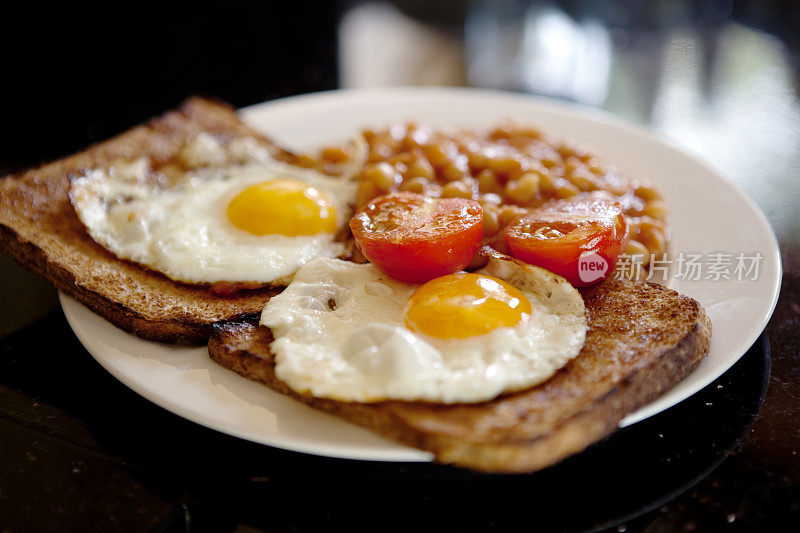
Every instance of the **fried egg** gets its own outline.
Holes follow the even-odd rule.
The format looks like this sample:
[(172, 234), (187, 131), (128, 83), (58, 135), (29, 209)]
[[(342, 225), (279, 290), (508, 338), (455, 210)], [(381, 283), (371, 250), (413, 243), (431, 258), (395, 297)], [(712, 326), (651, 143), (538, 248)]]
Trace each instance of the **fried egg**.
[(566, 280), (537, 267), (517, 263), (497, 254), (480, 271), (443, 276), (418, 287), (392, 280), (371, 264), (358, 264), (330, 258), (315, 259), (299, 269), (290, 285), (265, 305), (260, 323), (272, 329), (276, 376), (297, 392), (342, 401), (369, 402), (400, 400), (457, 403), (484, 402), (506, 392), (525, 389), (545, 381), (579, 353), (583, 345), (587, 327), (582, 297)]
[(299, 267), (316, 257), (336, 257), (344, 254), (345, 246), (334, 238), (349, 218), (356, 191), (355, 182), (276, 161), (251, 138), (236, 139), (224, 147), (211, 136), (202, 134), (180, 154), (184, 164), (197, 167), (175, 177), (151, 169), (147, 159), (113, 165), (107, 169), (95, 169), (72, 181), (70, 195), (77, 214), (94, 240), (119, 257), (140, 263), (174, 280), (188, 283), (245, 282), (284, 284)]

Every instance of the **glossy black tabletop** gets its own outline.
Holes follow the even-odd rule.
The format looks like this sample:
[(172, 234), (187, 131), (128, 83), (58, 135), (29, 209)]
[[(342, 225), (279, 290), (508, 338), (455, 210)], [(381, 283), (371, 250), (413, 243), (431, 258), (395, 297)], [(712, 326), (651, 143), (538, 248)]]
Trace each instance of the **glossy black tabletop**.
[[(424, 2), (324, 5), (299, 1), (276, 8), (242, 6), (131, 10), (113, 27), (97, 13), (53, 12), (43, 21), (34, 8), (4, 18), (16, 22), (4, 38), (6, 83), (12, 94), (3, 101), (5, 124), (0, 170), (5, 173), (70, 153), (174, 105), (189, 93), (213, 94), (240, 106), (278, 97), (376, 80), (371, 61), (358, 55), (380, 27), (379, 38), (405, 43), (422, 41), (437, 58), (435, 73), (455, 77), (448, 82), (536, 92), (596, 105), (665, 133), (678, 144), (710, 161), (751, 195), (768, 216), (780, 241), (784, 272), (780, 299), (767, 329), (739, 362), (709, 386), (669, 410), (619, 431), (584, 452), (546, 470), (526, 476), (486, 475), (428, 463), (383, 463), (332, 459), (279, 450), (237, 439), (184, 420), (137, 395), (102, 369), (74, 337), (50, 286), (0, 255), (0, 531), (377, 531), (392, 530), (491, 531), (800, 531), (800, 151), (800, 63), (797, 9), (790, 2), (653, 2), (650, 12), (628, 2), (515, 2), (512, 10), (487, 1), (451, 4), (451, 10), (426, 8)], [(494, 74), (482, 67), (494, 23), (511, 29), (514, 18), (526, 19), (534, 27), (584, 28), (606, 28), (606, 42), (610, 67), (592, 71), (602, 91), (581, 91), (580, 85), (527, 77), (508, 79), (502, 63)], [(432, 79), (426, 76), (387, 77), (388, 84)], [(74, 30), (95, 19), (106, 21), (96, 32)]]

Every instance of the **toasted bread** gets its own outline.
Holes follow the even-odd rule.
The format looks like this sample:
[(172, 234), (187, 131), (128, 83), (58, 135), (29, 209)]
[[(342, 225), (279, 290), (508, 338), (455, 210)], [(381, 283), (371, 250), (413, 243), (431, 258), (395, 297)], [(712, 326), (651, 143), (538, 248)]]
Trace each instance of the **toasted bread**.
[(203, 343), (210, 335), (212, 322), (235, 319), (260, 310), (274, 290), (269, 288), (244, 292), (234, 298), (223, 298), (213, 295), (204, 287), (181, 284), (133, 263), (119, 259), (94, 241), (79, 220), (68, 197), (71, 176), (89, 168), (106, 166), (118, 158), (131, 160), (147, 154), (155, 164), (170, 159), (190, 140), (202, 131), (221, 136), (252, 136), (269, 149), (274, 156), (293, 163), (294, 157), (242, 123), (232, 107), (196, 97), (186, 101), (180, 108), (70, 157), (0, 180), (0, 250), (7, 252), (24, 266), (34, 271), (124, 330), (150, 340), (186, 344)]
[(318, 409), (336, 415), (407, 445), (433, 452), (437, 461), (489, 472), (530, 472), (549, 466), (601, 439), (613, 431), (624, 416), (672, 387), (698, 365), (708, 349), (711, 325), (701, 306), (694, 300), (662, 286), (643, 282), (610, 280), (582, 291), (589, 316), (589, 331), (581, 353), (547, 382), (528, 390), (503, 396), (484, 404), (439, 405), (416, 402), (389, 401), (375, 404), (351, 403), (322, 399), (296, 393), (275, 376), (273, 355), (268, 348), (273, 339), (268, 328), (247, 322), (216, 324), (209, 345), (210, 357), (225, 367)]

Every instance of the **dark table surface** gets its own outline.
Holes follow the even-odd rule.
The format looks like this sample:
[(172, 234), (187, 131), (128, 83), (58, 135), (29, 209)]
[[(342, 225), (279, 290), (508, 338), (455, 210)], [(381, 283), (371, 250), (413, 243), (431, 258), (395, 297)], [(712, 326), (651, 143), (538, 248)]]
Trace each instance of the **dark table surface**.
[[(800, 526), (800, 185), (800, 112), (796, 12), (780, 1), (759, 4), (712, 2), (716, 9), (655, 19), (639, 25), (604, 14), (612, 36), (613, 67), (607, 77), (607, 94), (597, 105), (660, 131), (717, 166), (756, 200), (772, 223), (781, 245), (784, 272), (780, 300), (765, 332), (735, 366), (702, 391), (669, 410), (620, 431), (581, 454), (545, 471), (525, 476), (488, 476), (431, 464), (391, 464), (328, 459), (268, 448), (215, 432), (160, 409), (127, 388), (101, 368), (74, 337), (50, 287), (2, 255), (0, 259), (0, 531), (151, 531), (502, 530), (522, 524), (537, 530), (684, 531), (797, 531)], [(203, 27), (209, 14), (173, 14), (152, 31), (161, 44), (135, 63), (155, 79), (174, 80), (161, 88), (132, 79), (124, 68), (106, 72), (105, 87), (83, 86), (53, 94), (31, 93), (48, 80), (47, 71), (78, 55), (95, 67), (114, 51), (62, 39), (59, 49), (16, 64), (17, 92), (9, 102), (6, 125), (39, 120), (37, 128), (9, 128), (18, 134), (3, 144), (2, 170), (10, 170), (68, 153), (170, 106), (188, 93), (211, 92), (242, 106), (271, 97), (336, 87), (336, 10), (309, 21), (299, 8), (281, 14), (308, 37), (289, 49), (282, 46), (280, 23), (249, 17), (260, 64), (289, 73), (281, 80), (251, 72), (248, 79), (230, 78), (252, 63), (249, 44), (197, 44), (203, 53), (192, 54), (176, 46), (186, 35), (165, 29), (180, 23)], [(447, 38), (471, 39), (450, 27), (442, 22)], [(238, 13), (214, 13), (224, 22), (237, 19)], [(469, 80), (470, 56), (465, 54), (465, 80)], [(165, 61), (160, 50), (179, 49)], [(227, 71), (219, 66), (230, 58), (234, 63)]]

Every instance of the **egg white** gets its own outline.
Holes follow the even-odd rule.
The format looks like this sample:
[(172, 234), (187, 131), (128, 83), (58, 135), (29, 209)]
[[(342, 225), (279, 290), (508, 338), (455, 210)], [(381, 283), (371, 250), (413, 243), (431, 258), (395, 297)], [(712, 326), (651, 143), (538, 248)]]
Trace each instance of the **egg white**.
[(77, 214), (94, 240), (119, 257), (137, 262), (162, 273), (171, 279), (188, 283), (245, 282), (284, 284), (299, 267), (316, 257), (337, 257), (345, 252), (344, 244), (335, 241), (332, 234), (323, 233), (309, 236), (253, 235), (235, 227), (228, 219), (226, 212), (229, 202), (241, 191), (252, 185), (277, 179), (289, 179), (303, 182), (327, 194), (336, 205), (338, 228), (343, 227), (349, 218), (356, 191), (356, 182), (327, 176), (315, 171), (282, 163), (262, 155), (241, 165), (201, 168), (191, 171), (179, 183), (172, 183), (163, 176), (153, 176), (147, 163), (136, 162), (123, 172), (116, 168), (92, 170), (72, 182), (70, 196)]
[(528, 388), (544, 381), (580, 352), (587, 328), (584, 305), (580, 294), (565, 280), (542, 269), (493, 257), (479, 272), (505, 280), (520, 290), (530, 301), (534, 312), (515, 327), (499, 328), (485, 335), (462, 339), (445, 340), (431, 338), (411, 331), (403, 325), (403, 307), (417, 286), (394, 281), (370, 264), (361, 265), (335, 259), (317, 259), (303, 266), (286, 289), (267, 303), (260, 322), (271, 329), (275, 339), (270, 346), (275, 355), (275, 374), (297, 392), (344, 401), (375, 402), (389, 399), (449, 403), (466, 403), (487, 401), (505, 392)]

